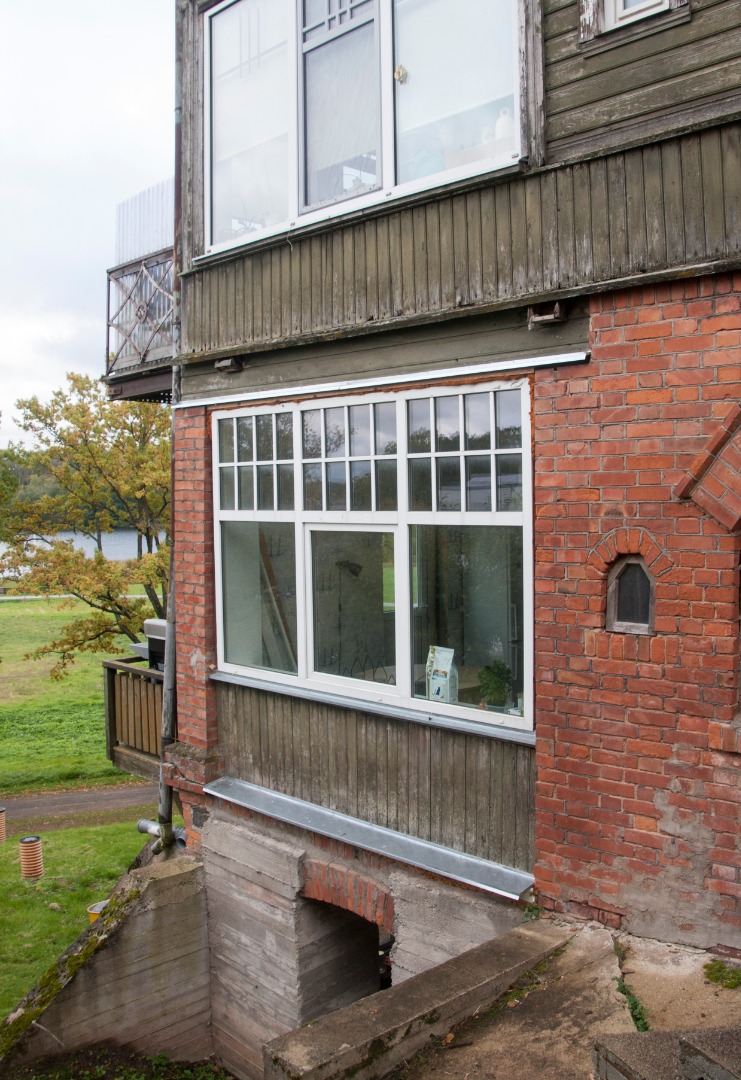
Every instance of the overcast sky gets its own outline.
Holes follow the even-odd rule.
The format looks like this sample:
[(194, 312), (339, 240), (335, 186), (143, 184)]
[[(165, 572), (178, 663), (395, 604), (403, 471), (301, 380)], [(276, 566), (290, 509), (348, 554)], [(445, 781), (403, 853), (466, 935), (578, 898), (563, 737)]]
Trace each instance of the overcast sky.
[(106, 337), (106, 270), (114, 264), (116, 204), (173, 174), (174, 42), (174, 0), (77, 0), (72, 4), (52, 0), (0, 1), (0, 422), (0, 447), (20, 436), (12, 421), (16, 399), (36, 395), (43, 400), (63, 384), (68, 370), (99, 376), (104, 372)]

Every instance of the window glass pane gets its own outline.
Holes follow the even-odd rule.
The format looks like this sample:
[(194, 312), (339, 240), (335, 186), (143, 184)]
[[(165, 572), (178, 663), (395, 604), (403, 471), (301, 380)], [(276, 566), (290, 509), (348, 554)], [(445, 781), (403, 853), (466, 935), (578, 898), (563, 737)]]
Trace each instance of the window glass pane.
[(225, 522), (222, 526), (222, 549), (225, 658), (230, 663), (296, 674), (296, 560), (294, 527), (292, 523)]
[(305, 54), (306, 178), (306, 202), (309, 206), (349, 197), (358, 191), (377, 184), (379, 114), (380, 103), (374, 29), (372, 22), (340, 35)]
[(464, 397), (465, 421), (465, 446), (467, 450), (491, 448), (491, 423), (489, 407), (490, 403), (490, 394), (469, 394)]
[(432, 511), (431, 464), (430, 459), (411, 459), (409, 463), (409, 499), (410, 509), (416, 511)]
[(211, 49), (212, 241), (218, 243), (288, 220), (288, 149), (289, 109), (293, 108), (289, 74), (288, 29), (291, 7), (289, 0), (242, 0), (211, 18)]
[(350, 432), (350, 456), (362, 456), (371, 454), (370, 425), (370, 406), (365, 405), (361, 406), (351, 406), (349, 410)]
[(222, 468), (219, 475), (220, 485), (220, 508), (227, 511), (235, 508), (235, 491), (234, 472), (232, 468)]
[(394, 555), (392, 534), (333, 531), (312, 534), (312, 556), (314, 615), (314, 665), (316, 670), (334, 675), (393, 685), (396, 681), (395, 658), (394, 585)]
[(267, 461), (273, 461), (273, 430), (272, 415), (259, 415), (256, 417), (257, 439), (257, 456), (258, 460)]
[(408, 402), (408, 428), (409, 452), (416, 453), (429, 452), (431, 448), (430, 415), (430, 399), (421, 399)]
[(351, 510), (364, 511), (372, 509), (371, 472), (370, 461), (352, 461), (350, 465), (351, 489)]
[(234, 461), (234, 434), (233, 419), (219, 421), (218, 427), (219, 459), (221, 463)]
[(441, 451), (460, 450), (459, 398), (455, 396), (438, 398), (435, 402), (436, 424), (436, 450)]
[(290, 510), (294, 509), (294, 467), (291, 465), (277, 465), (278, 497), (278, 510)]
[(258, 509), (270, 510), (274, 509), (273, 468), (271, 465), (257, 466), (257, 499)]
[(250, 510), (254, 509), (254, 481), (253, 468), (251, 465), (238, 468), (239, 502), (239, 509)]
[(522, 444), (521, 417), (521, 395), (519, 390), (512, 391), (501, 391), (496, 394), (496, 444), (498, 448), (519, 448)]
[(345, 412), (343, 408), (331, 408), (324, 411), (325, 419), (326, 457), (344, 456), (346, 443), (345, 434)]
[(491, 459), (487, 456), (471, 456), (466, 458), (466, 508), (470, 511), (476, 511), (483, 512), (492, 510), (491, 480)]
[(237, 457), (238, 461), (253, 461), (253, 418), (251, 417), (241, 417), (237, 419)]
[(397, 454), (396, 414), (396, 406), (392, 403), (381, 403), (374, 406), (375, 422), (375, 453), (381, 455)]
[(302, 413), (302, 452), (304, 458), (316, 458), (321, 457), (321, 414), (319, 410), (312, 410)]
[(618, 577), (617, 621), (649, 625), (650, 617), (650, 581), (643, 567), (637, 563), (629, 563)]
[(396, 511), (398, 503), (397, 496), (397, 465), (395, 460), (378, 460), (376, 464), (376, 501), (378, 510)]
[(280, 459), (293, 459), (293, 416), (289, 413), (279, 413), (276, 417), (277, 439), (277, 457)]
[(503, 711), (521, 710), (523, 686), (523, 624), (522, 531), (517, 527), (494, 527), (418, 526), (411, 529), (413, 604), (412, 608), (413, 676), (415, 697), (427, 698), (430, 692), (426, 668), (431, 646), (452, 649), (456, 679), (443, 677), (438, 688), (451, 697), (451, 701)]
[(502, 511), (522, 511), (522, 466), (521, 455), (516, 455), (502, 455), (497, 457), (497, 510)]
[(326, 477), (327, 489), (327, 510), (346, 510), (346, 467), (344, 462), (328, 463), (326, 467), (327, 473)]
[(303, 473), (304, 483), (304, 509), (308, 511), (313, 511), (322, 510), (323, 506), (322, 501), (322, 490), (321, 465), (304, 465)]
[(397, 181), (401, 183), (451, 169), (465, 167), (493, 156), (509, 155), (516, 150), (515, 132), (514, 4), (512, 0), (456, 0), (454, 12), (447, 0), (395, 0), (395, 64), (403, 77), (395, 82), (397, 145)]
[(461, 498), (460, 458), (437, 458), (437, 487), (438, 509), (442, 511), (454, 511), (462, 509)]

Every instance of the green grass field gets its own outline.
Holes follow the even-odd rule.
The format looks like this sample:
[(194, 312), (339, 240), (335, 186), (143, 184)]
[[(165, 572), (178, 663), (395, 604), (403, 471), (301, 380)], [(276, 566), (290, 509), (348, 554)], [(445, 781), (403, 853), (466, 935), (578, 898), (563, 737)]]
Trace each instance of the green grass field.
[(49, 676), (52, 659), (28, 660), (25, 656), (56, 635), (66, 622), (85, 612), (85, 606), (77, 603), (70, 609), (57, 600), (40, 599), (31, 601), (0, 601), (0, 795), (36, 790), (46, 790), (128, 781), (129, 777), (112, 766), (106, 759), (103, 697), (102, 654), (82, 654), (73, 666), (69, 677), (61, 682), (52, 681)]
[(36, 879), (21, 879), (19, 846), (13, 837), (0, 846), (0, 891), (3, 897), (0, 927), (0, 1016), (8, 1014), (60, 954), (64, 952), (89, 923), (88, 906), (104, 899), (141, 849), (144, 840), (131, 821), (114, 824), (50, 831), (42, 835), (43, 877)]

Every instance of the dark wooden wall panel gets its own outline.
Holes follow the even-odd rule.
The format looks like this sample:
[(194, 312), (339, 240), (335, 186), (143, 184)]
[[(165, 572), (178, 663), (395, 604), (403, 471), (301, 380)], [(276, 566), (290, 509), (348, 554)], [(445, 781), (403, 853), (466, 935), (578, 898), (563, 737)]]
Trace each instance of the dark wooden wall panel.
[(312, 341), (338, 332), (367, 331), (379, 324), (500, 306), (629, 278), (670, 267), (738, 260), (740, 127), (732, 125), (534, 174), (367, 221), (338, 227), (331, 232), (255, 251), (238, 251), (230, 261), (204, 267), (183, 280), (188, 317), (182, 342), (184, 358)]
[(221, 741), (227, 774), (410, 835), (521, 869), (533, 869), (534, 750), (525, 746), (391, 719), (222, 683), (218, 688)]

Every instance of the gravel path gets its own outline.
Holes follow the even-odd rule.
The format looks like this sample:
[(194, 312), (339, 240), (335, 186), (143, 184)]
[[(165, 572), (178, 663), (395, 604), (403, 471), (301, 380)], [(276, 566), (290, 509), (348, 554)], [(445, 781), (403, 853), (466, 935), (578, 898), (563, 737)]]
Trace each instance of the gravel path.
[(9, 828), (16, 822), (27, 821), (75, 818), (79, 816), (123, 810), (129, 807), (157, 806), (158, 794), (157, 784), (121, 784), (108, 787), (97, 787), (47, 794), (38, 793), (0, 799), (0, 806), (5, 807), (5, 823)]

